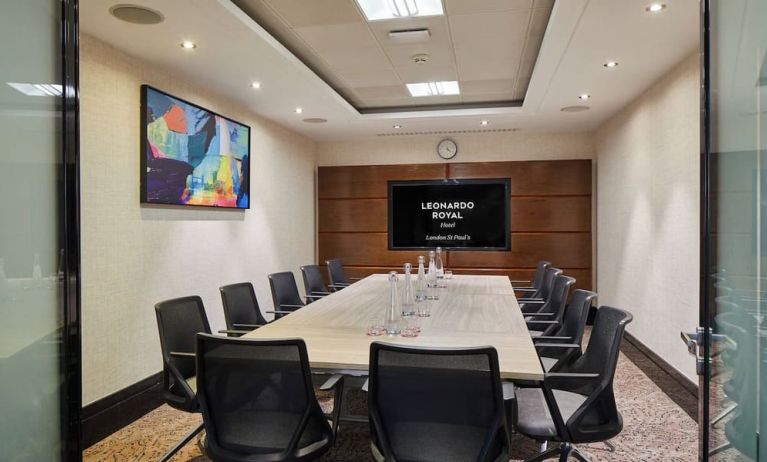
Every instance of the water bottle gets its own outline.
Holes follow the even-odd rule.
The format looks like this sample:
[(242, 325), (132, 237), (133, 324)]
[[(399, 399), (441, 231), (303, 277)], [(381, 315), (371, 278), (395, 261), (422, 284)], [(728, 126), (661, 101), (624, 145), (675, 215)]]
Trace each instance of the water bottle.
[(411, 274), (412, 266), (410, 263), (406, 263), (404, 266), (405, 277), (404, 275), (404, 288), (402, 302), (401, 301), (402, 309), (402, 316), (406, 317), (415, 315), (415, 298)]
[(398, 277), (396, 270), (389, 273), (390, 291), (390, 303), (385, 316), (385, 329), (387, 334), (392, 335), (396, 335), (400, 333), (401, 313), (401, 308), (399, 304), (397, 283)]
[(444, 269), (442, 259), (442, 248), (437, 246), (436, 251), (436, 260), (435, 264), (436, 274), (437, 279), (444, 279)]
[(424, 257), (419, 255), (418, 260), (418, 270), (416, 283), (415, 302), (422, 302), (426, 300), (426, 278), (424, 262)]
[(436, 293), (437, 283), (437, 277), (435, 257), (435, 251), (429, 251), (429, 261), (427, 277), (427, 299), (432, 300), (438, 300), (438, 297)]

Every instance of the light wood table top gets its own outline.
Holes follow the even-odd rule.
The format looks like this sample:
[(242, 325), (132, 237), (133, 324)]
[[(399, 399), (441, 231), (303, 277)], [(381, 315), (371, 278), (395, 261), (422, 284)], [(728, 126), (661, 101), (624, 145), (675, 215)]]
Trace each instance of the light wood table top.
[(498, 352), (501, 378), (539, 380), (543, 378), (543, 372), (525, 322), (508, 278), (504, 276), (482, 276), (456, 275), (447, 282), (447, 288), (438, 289), (439, 300), (423, 302), (431, 304), (431, 317), (421, 319), (421, 334), (415, 338), (396, 336), (367, 336), (366, 331), (372, 319), (383, 319), (389, 303), (389, 288), (388, 275), (376, 273), (340, 291), (320, 299), (293, 313), (245, 335), (251, 338), (303, 338), (307, 345), (311, 368), (355, 372), (366, 372), (368, 368), (370, 342), (376, 341), (415, 346), (444, 347), (494, 346)]

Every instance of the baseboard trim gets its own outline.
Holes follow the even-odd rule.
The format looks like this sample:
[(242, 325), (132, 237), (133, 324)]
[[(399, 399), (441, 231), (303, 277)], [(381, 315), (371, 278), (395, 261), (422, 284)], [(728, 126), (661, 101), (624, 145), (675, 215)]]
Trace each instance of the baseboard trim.
[(133, 422), (139, 418), (163, 404), (161, 392), (162, 382), (162, 371), (155, 374), (90, 404), (84, 407), (82, 411), (82, 447), (87, 448), (99, 441)]
[[(691, 417), (697, 420), (698, 385), (649, 348), (640, 340), (626, 331), (625, 338), (630, 346), (629, 348), (622, 348), (623, 353), (627, 355), (655, 384), (684, 410)], [(650, 361), (651, 365), (637, 357), (638, 354)], [(670, 382), (667, 377), (672, 378)]]

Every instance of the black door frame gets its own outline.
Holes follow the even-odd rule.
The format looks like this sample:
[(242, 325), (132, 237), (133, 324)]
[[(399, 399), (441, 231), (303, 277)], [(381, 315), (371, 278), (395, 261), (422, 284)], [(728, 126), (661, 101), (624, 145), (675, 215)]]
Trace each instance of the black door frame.
[(64, 378), (61, 389), (61, 461), (81, 461), (81, 422), (82, 400), (81, 349), (80, 268), (80, 215), (79, 178), (79, 25), (78, 0), (61, 0), (61, 54), (63, 99), (61, 108), (62, 154), (59, 189), (59, 225), (60, 245), (63, 250), (63, 317), (61, 363), (61, 372)]

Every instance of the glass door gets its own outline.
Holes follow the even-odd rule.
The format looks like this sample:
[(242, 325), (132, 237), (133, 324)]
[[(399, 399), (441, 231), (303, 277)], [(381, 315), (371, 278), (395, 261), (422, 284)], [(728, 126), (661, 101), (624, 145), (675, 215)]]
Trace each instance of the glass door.
[(4, 0), (0, 7), (0, 461), (32, 461), (79, 460), (79, 433), (80, 393), (78, 308), (77, 159), (76, 2), (68, 0)]
[(767, 294), (767, 158), (764, 147), (767, 138), (767, 0), (703, 0), (703, 125), (702, 136), (703, 182), (701, 288), (702, 298), (699, 371), (701, 375), (701, 460), (724, 461), (767, 461), (766, 437), (759, 438), (767, 422), (767, 348), (765, 319)]

